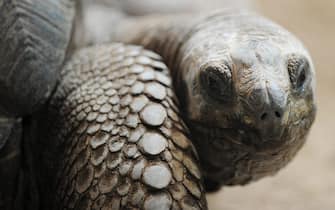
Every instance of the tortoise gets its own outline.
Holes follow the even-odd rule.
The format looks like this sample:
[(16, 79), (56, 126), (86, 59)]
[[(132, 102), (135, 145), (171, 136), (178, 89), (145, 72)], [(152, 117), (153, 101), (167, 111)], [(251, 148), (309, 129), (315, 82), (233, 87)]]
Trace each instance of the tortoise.
[[(182, 116), (191, 132), (191, 139), (196, 148), (199, 155), (207, 190), (217, 190), (222, 185), (244, 184), (275, 173), (289, 162), (305, 142), (306, 136), (315, 118), (316, 111), (315, 98), (315, 76), (314, 67), (309, 53), (300, 41), (292, 34), (277, 24), (265, 18), (251, 12), (242, 10), (238, 11), (229, 9), (210, 13), (194, 18), (194, 15), (181, 15), (165, 16), (159, 15), (123, 18), (110, 31), (105, 24), (107, 37), (112, 41), (141, 45), (161, 55), (171, 71), (174, 90), (180, 102)], [(96, 43), (95, 40), (80, 40), (87, 43)], [(102, 25), (107, 20), (98, 20)]]
[[(1, 97), (7, 99), (0, 102), (1, 112), (1, 165), (10, 166), (10, 170), (0, 171), (3, 178), (0, 198), (3, 209), (207, 209), (205, 191), (215, 191), (224, 185), (242, 185), (276, 173), (289, 162), (303, 145), (316, 115), (314, 67), (310, 55), (301, 42), (285, 29), (265, 18), (247, 11), (225, 10), (195, 17), (190, 15), (127, 17), (118, 20), (111, 30), (106, 29), (107, 42), (101, 43), (97, 40), (76, 40), (76, 36), (72, 35), (75, 6), (72, 1), (6, 0), (0, 7), (1, 24), (0, 55), (5, 56), (0, 69), (1, 74), (15, 82), (0, 78)], [(14, 52), (20, 52), (20, 47), (31, 49), (23, 59)], [(5, 26), (16, 20), (21, 25), (12, 29)], [(84, 23), (76, 23), (81, 33), (85, 33)], [(46, 24), (51, 26), (46, 30), (52, 34), (42, 33)], [(15, 77), (8, 72), (9, 67), (16, 72)], [(75, 42), (87, 47), (76, 49)], [(17, 33), (20, 26), (25, 33)]]

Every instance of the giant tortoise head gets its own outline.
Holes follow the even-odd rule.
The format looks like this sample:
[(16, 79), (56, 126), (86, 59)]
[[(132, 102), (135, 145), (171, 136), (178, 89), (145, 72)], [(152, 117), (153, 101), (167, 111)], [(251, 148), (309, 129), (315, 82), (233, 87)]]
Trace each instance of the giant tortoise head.
[(214, 180), (219, 180), (224, 184), (243, 184), (266, 175), (275, 173), (287, 163), (296, 153), (303, 144), (306, 136), (314, 120), (316, 111), (315, 98), (315, 76), (314, 67), (309, 53), (298, 39), (280, 26), (262, 17), (246, 12), (240, 12), (228, 15), (221, 12), (209, 16), (193, 27), (182, 46), (180, 52), (183, 57), (180, 62), (181, 76), (186, 87), (181, 100), (184, 104), (188, 122), (194, 137), (207, 176)]

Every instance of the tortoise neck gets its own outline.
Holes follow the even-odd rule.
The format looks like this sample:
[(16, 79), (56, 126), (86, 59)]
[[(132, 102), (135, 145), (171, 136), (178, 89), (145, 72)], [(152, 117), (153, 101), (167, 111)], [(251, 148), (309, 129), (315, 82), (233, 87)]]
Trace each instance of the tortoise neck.
[(176, 16), (152, 16), (143, 18), (128, 18), (119, 23), (116, 27), (115, 33), (112, 36), (112, 40), (132, 44), (140, 45), (147, 49), (155, 52), (161, 56), (168, 67), (169, 67), (171, 75), (173, 79), (173, 85), (176, 94), (181, 103), (187, 103), (183, 101), (186, 97), (184, 92), (185, 86), (183, 79), (183, 66), (181, 65), (186, 52), (182, 52), (183, 45), (188, 38), (190, 32), (195, 21), (188, 15), (182, 16), (178, 15)]

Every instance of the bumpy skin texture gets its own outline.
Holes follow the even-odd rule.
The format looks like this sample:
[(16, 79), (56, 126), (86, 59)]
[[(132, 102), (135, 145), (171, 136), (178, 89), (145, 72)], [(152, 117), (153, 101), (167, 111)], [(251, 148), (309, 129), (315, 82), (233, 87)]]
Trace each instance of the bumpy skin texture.
[(316, 111), (315, 100), (315, 83), (314, 68), (309, 54), (300, 41), (280, 26), (260, 16), (245, 11), (226, 10), (196, 18), (189, 16), (179, 16), (167, 17), (161, 16), (130, 19), (126, 19), (118, 25), (110, 35), (113, 40), (142, 45), (160, 54), (171, 70), (175, 91), (181, 103), (181, 110), (191, 131), (193, 141), (198, 151), (206, 180), (206, 186), (208, 190), (217, 190), (221, 185), (244, 184), (268, 175), (273, 175), (290, 161), (303, 145), (309, 130), (314, 120)]
[(160, 56), (136, 46), (126, 46), (122, 44), (113, 44), (80, 50), (72, 56), (61, 73), (61, 81), (41, 119), (36, 122), (42, 122), (44, 134), (39, 137), (35, 148), (39, 148), (40, 154), (36, 155), (36, 160), (42, 161), (39, 168), (41, 201), (44, 209), (199, 209), (207, 209), (198, 162), (194, 148), (188, 137), (188, 132), (179, 115), (177, 103), (172, 93), (168, 69), (160, 60)]
[(1, 60), (0, 65), (0, 113), (9, 116), (20, 116), (30, 114), (38, 109), (48, 98), (56, 83), (58, 76), (58, 72), (64, 60), (71, 33), (74, 13), (74, 3), (70, 0), (2, 0), (0, 3), (0, 53)]

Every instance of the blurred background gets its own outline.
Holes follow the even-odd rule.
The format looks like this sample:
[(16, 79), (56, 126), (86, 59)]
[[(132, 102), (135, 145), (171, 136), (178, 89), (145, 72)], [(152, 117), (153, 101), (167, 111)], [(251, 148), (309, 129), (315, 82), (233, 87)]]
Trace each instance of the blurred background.
[[(238, 187), (226, 187), (217, 193), (208, 195), (209, 210), (331, 210), (335, 210), (335, 100), (335, 62), (335, 0), (257, 0), (140, 0), (100, 0), (133, 15), (140, 15), (155, 12), (170, 12), (201, 11), (229, 7), (246, 8), (257, 11), (283, 26), (300, 38), (308, 48), (313, 58), (317, 73), (317, 88), (318, 110), (317, 118), (306, 145), (292, 162), (276, 176), (264, 179), (246, 186)], [(102, 25), (101, 30), (106, 30)], [(95, 32), (99, 31), (95, 28)]]

